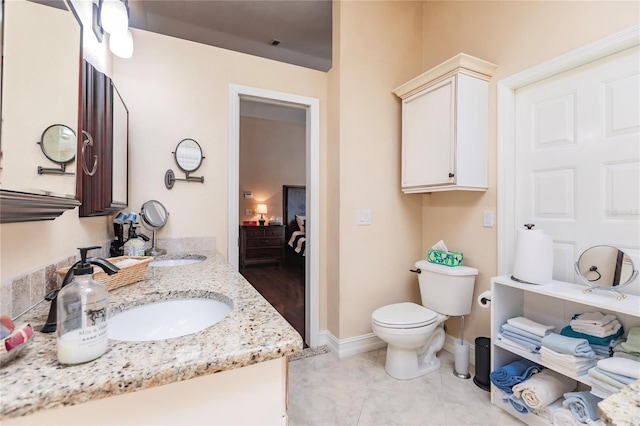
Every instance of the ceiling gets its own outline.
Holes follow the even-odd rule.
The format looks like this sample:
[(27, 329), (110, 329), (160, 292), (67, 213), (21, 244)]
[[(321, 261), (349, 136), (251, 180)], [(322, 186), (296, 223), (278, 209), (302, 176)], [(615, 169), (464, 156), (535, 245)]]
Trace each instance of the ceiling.
[[(131, 27), (271, 59), (322, 71), (328, 71), (331, 67), (332, 0), (133, 0), (129, 0)], [(276, 46), (271, 44), (274, 39), (281, 43)]]

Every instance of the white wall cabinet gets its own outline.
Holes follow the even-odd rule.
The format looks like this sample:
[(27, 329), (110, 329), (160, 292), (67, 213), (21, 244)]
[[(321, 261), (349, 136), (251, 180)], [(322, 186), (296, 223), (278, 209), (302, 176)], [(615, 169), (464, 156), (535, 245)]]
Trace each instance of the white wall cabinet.
[[(640, 296), (628, 295), (626, 299), (618, 300), (612, 294), (596, 291), (586, 294), (582, 292), (586, 287), (581, 285), (557, 281), (544, 285), (536, 285), (524, 284), (513, 281), (507, 276), (492, 277), (491, 328), (491, 371), (524, 357), (578, 381), (580, 388), (588, 389), (591, 384), (588, 374), (578, 376), (550, 367), (540, 359), (540, 355), (517, 350), (503, 345), (497, 338), (501, 326), (510, 318), (522, 316), (543, 324), (556, 326), (555, 332), (559, 333), (562, 328), (568, 324), (574, 314), (579, 313), (599, 311), (605, 314), (615, 314), (626, 332), (632, 327), (640, 326)], [(502, 391), (491, 384), (491, 399), (493, 404), (505, 410), (518, 419), (530, 425), (552, 424), (531, 412), (524, 415), (515, 411), (510, 404), (502, 401)]]
[(462, 53), (395, 89), (394, 93), (402, 99), (402, 190), (406, 193), (419, 193), (454, 190), (485, 191), (488, 187), (488, 81), (497, 67), (493, 64)]

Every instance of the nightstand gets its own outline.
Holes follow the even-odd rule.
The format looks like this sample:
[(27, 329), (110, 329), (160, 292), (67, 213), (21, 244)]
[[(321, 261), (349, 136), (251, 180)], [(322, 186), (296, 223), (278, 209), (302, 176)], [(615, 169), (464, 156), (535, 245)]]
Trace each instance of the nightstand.
[(255, 264), (278, 263), (284, 263), (285, 229), (284, 225), (275, 225), (273, 226), (239, 226), (239, 246), (240, 268), (249, 265)]

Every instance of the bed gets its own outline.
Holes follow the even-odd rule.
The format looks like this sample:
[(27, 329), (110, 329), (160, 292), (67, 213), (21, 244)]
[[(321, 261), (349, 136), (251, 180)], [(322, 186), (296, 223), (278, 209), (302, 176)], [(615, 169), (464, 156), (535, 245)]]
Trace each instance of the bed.
[(297, 185), (283, 185), (283, 222), (285, 226), (285, 239), (286, 245), (285, 258), (287, 263), (305, 265), (306, 237), (305, 231), (306, 219), (306, 187)]

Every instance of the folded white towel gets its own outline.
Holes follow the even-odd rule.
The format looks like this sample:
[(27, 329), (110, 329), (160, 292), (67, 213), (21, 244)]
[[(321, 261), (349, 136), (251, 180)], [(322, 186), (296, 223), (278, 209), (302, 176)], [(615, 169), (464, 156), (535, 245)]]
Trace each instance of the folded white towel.
[(605, 315), (600, 312), (590, 312), (586, 313), (583, 313), (579, 315), (569, 323), (572, 325), (591, 325), (602, 326), (616, 319), (616, 315), (609, 314)]
[(553, 425), (558, 426), (580, 426), (583, 424), (578, 421), (570, 410), (566, 408), (559, 408), (554, 411), (553, 416)]
[(570, 378), (549, 369), (545, 369), (539, 373), (535, 374), (525, 381), (515, 385), (512, 388), (514, 396), (522, 399), (525, 404), (533, 410), (539, 410), (555, 401), (565, 393), (573, 391), (577, 387), (577, 382)]
[(616, 319), (610, 323), (604, 326), (580, 325), (571, 325), (571, 328), (573, 331), (582, 333), (597, 337), (607, 337), (616, 334), (621, 327), (621, 324)]
[(532, 353), (537, 353), (536, 351), (531, 348), (525, 346), (506, 337), (501, 334), (498, 335), (498, 340), (499, 340), (505, 345), (525, 352)]
[(619, 391), (618, 389), (593, 377), (590, 377), (590, 387), (591, 385), (590, 393), (601, 398), (605, 399), (615, 393)]
[(624, 376), (629, 377), (636, 379), (640, 379), (640, 362), (629, 359), (617, 357), (612, 357), (610, 358), (606, 358), (598, 361), (597, 365), (600, 369), (604, 370)]
[(541, 409), (531, 411), (537, 415), (537, 416), (541, 417), (551, 423), (553, 422), (553, 415), (556, 410), (563, 407), (563, 398), (560, 398), (555, 401), (547, 406), (541, 408)]
[(588, 370), (595, 365), (595, 358), (593, 364), (591, 364), (580, 366), (574, 366), (555, 361), (556, 360), (545, 359), (541, 358), (545, 365), (561, 373), (577, 377), (582, 375), (587, 374)]
[(513, 326), (521, 329), (536, 335), (542, 337), (554, 330), (556, 328), (554, 326), (546, 325), (541, 324), (531, 320), (524, 317), (516, 317), (507, 320), (507, 323)]
[(545, 360), (551, 360), (568, 366), (579, 367), (588, 365), (592, 366), (596, 366), (596, 360), (593, 358), (578, 357), (573, 355), (559, 353), (548, 348), (543, 345), (540, 349), (541, 359)]

